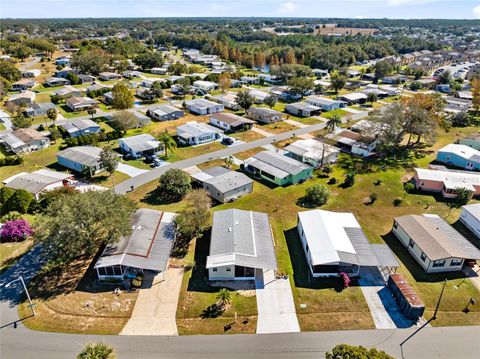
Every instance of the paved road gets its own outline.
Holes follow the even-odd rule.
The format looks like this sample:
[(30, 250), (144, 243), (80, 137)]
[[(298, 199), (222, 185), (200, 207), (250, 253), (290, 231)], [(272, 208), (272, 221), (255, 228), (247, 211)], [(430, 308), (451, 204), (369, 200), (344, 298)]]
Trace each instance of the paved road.
[[(240, 145), (232, 146), (228, 148), (173, 163), (157, 168), (138, 176), (133, 177), (122, 182), (116, 186), (115, 191), (121, 194), (131, 191), (132, 186), (136, 188), (157, 179), (169, 169), (174, 168), (182, 169), (190, 167), (216, 159), (223, 158), (255, 148), (260, 147), (300, 135), (305, 134), (323, 129), (326, 125), (326, 122), (317, 124), (297, 129), (267, 137)], [(347, 116), (352, 121), (359, 120), (368, 116), (367, 112)]]

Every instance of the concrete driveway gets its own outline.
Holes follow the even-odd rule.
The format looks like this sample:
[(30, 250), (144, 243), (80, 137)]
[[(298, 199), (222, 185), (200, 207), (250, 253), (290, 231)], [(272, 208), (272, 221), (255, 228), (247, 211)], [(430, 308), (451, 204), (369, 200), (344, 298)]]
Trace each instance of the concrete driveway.
[(287, 279), (276, 279), (274, 270), (262, 272), (258, 273), (255, 283), (258, 314), (257, 325), (257, 334), (264, 333), (279, 333), (300, 332), (300, 330), (289, 280)]
[(165, 271), (165, 276), (161, 273), (155, 276), (150, 272), (146, 272), (145, 277), (145, 282), (151, 282), (148, 288), (141, 288), (131, 317), (119, 335), (178, 335), (176, 323), (176, 313), (181, 284), (183, 277), (183, 269), (169, 268)]
[(142, 174), (148, 172), (148, 170), (140, 169), (136, 167), (120, 162), (118, 164), (117, 171), (121, 172), (131, 177), (134, 177)]

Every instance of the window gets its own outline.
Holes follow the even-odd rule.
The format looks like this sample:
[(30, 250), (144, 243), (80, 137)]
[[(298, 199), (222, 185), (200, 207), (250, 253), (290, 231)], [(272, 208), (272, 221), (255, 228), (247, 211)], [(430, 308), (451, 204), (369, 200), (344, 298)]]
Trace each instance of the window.
[(227, 267), (226, 270), (227, 272), (231, 272), (231, 268), (229, 267)]
[(422, 251), (421, 256), (421, 260), (424, 261), (426, 260), (426, 256)]
[(393, 225), (394, 229), (397, 229), (398, 227), (398, 223), (395, 221)]
[(414, 243), (412, 239), (410, 239), (409, 241), (409, 245), (412, 249), (414, 247)]
[(218, 268), (212, 268), (212, 269), (213, 272), (217, 272), (218, 270)]
[(306, 251), (308, 254), (309, 252), (309, 248), (308, 244), (305, 245)]
[(450, 263), (450, 266), (458, 266), (462, 264), (463, 260), (459, 259), (452, 259)]
[(437, 260), (433, 262), (433, 267), (443, 267), (445, 266), (446, 260)]

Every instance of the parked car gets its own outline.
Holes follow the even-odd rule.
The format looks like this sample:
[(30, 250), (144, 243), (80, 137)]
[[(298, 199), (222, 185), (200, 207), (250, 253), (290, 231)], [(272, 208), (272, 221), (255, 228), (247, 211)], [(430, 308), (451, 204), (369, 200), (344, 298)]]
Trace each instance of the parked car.
[(235, 142), (234, 141), (232, 138), (228, 137), (224, 137), (221, 142), (222, 144), (227, 145), (231, 145)]

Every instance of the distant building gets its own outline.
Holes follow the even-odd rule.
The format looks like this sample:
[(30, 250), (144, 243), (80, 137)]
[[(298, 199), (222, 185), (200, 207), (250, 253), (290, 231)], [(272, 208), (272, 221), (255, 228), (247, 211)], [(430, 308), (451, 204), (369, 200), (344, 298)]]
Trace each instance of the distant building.
[(47, 102), (45, 103), (38, 103), (34, 102), (26, 108), (25, 107), (24, 113), (27, 117), (31, 117), (42, 116), (46, 115), (48, 110), (52, 109), (56, 109), (56, 106), (52, 103)]
[(311, 105), (321, 108), (324, 111), (329, 111), (339, 109), (346, 107), (346, 103), (343, 101), (333, 100), (333, 99), (316, 96), (309, 96), (305, 101)]
[(6, 102), (7, 104), (10, 103), (20, 106), (21, 104), (30, 105), (34, 103), (36, 96), (35, 92), (29, 91), (25, 91), (17, 94), (12, 94)]
[(65, 104), (66, 102), (66, 106), (74, 112), (83, 111), (96, 106), (98, 103), (97, 101), (88, 97), (71, 97), (67, 99), (66, 98)]
[(76, 172), (81, 173), (88, 172), (91, 176), (103, 170), (100, 163), (100, 154), (102, 150), (101, 148), (92, 146), (78, 146), (74, 147), (71, 147), (57, 153), (57, 161), (59, 164)]
[(117, 80), (122, 78), (123, 77), (119, 74), (114, 73), (110, 72), (100, 72), (98, 76), (100, 80), (104, 81)]
[(12, 84), (12, 90), (15, 91), (22, 91), (29, 90), (38, 85), (38, 82), (34, 80), (28, 78), (24, 78)]
[(198, 115), (206, 115), (224, 111), (224, 105), (203, 99), (195, 99), (193, 100), (186, 101), (186, 108), (191, 112)]
[(321, 112), (321, 108), (310, 104), (306, 102), (296, 102), (298, 103), (287, 104), (285, 107), (285, 111), (290, 114), (295, 116), (302, 117), (309, 117), (317, 115)]
[(57, 77), (50, 77), (46, 79), (44, 83), (44, 86), (52, 87), (68, 85), (70, 84), (70, 81), (66, 80), (65, 78)]
[(170, 105), (160, 105), (155, 107), (148, 110), (146, 114), (155, 120), (162, 121), (174, 120), (180, 118), (184, 116), (184, 112), (178, 108)]

